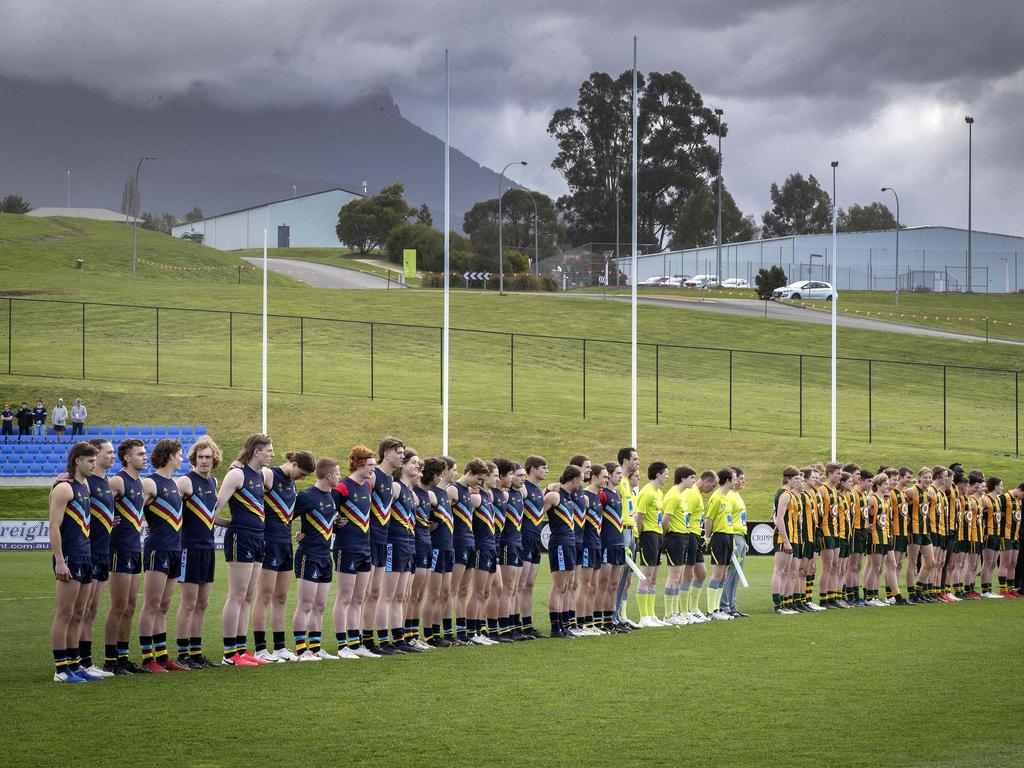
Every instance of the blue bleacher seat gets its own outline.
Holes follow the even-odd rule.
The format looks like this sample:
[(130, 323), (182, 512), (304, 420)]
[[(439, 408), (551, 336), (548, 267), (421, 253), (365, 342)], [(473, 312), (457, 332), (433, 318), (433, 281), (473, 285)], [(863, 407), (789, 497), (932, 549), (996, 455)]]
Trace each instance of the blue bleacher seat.
[(133, 437), (137, 437), (141, 434), (139, 426), (135, 425), (128, 425), (126, 428), (126, 432), (127, 436)]
[(153, 432), (154, 436), (163, 437), (167, 435), (167, 426), (153, 426)]
[(39, 463), (32, 463), (28, 465), (29, 471), (29, 475), (34, 476), (42, 476), (44, 471), (43, 464)]
[(99, 426), (87, 425), (85, 429), (86, 436), (91, 437), (97, 436), (101, 434)]
[(144, 436), (151, 436), (154, 434), (154, 430), (153, 426), (148, 425), (140, 426), (140, 434)]
[(194, 434), (194, 428), (190, 425), (182, 425), (180, 429), (181, 434), (186, 436)]
[(112, 431), (113, 436), (122, 436), (126, 435), (126, 427), (122, 425), (120, 426), (114, 426)]
[(25, 463), (18, 463), (14, 465), (14, 469), (12, 473), (15, 476), (25, 476), (29, 474), (29, 465)]
[(166, 435), (174, 437), (179, 437), (181, 434), (181, 427), (176, 425), (170, 425), (166, 427)]
[(206, 426), (200, 425), (195, 426), (195, 434), (199, 436), (207, 434), (207, 430)]
[[(112, 436), (114, 432), (113, 426), (101, 426), (99, 429), (99, 434), (103, 436), (108, 437)], [(95, 434), (94, 432), (89, 434)]]
[(22, 446), (20, 452), (25, 455), (35, 455), (41, 453), (44, 446), (37, 444), (27, 444)]

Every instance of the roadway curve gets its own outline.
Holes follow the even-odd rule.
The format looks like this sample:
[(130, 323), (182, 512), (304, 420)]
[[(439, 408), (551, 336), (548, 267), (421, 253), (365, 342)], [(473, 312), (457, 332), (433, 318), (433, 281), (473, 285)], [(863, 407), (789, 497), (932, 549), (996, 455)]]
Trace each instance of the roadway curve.
[[(403, 287), (393, 280), (389, 283), (387, 279), (360, 271), (313, 262), (289, 259), (268, 258), (269, 270), (303, 282), (313, 287), (324, 288), (367, 289), (394, 288)], [(246, 261), (258, 267), (262, 266), (262, 257), (244, 257)]]

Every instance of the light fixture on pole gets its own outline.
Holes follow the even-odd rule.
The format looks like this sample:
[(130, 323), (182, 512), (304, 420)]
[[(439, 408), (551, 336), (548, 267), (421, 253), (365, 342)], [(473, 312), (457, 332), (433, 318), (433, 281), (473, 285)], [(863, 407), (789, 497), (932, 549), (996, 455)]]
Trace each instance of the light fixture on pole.
[(974, 122), (974, 118), (970, 116), (965, 116), (965, 121), (968, 126), (969, 130), (968, 177), (968, 222), (967, 245), (967, 293), (972, 292), (972, 131)]
[(535, 242), (534, 255), (534, 259), (536, 275), (539, 277), (539, 248), (538, 229), (539, 223), (537, 203), (534, 194), (529, 190), (525, 190), (530, 197), (534, 208), (534, 238)]
[(293, 192), (293, 197), (297, 197), (297, 186), (294, 184), (292, 184)]
[(127, 207), (130, 212), (133, 208), (133, 203), (137, 202), (134, 212), (132, 234), (132, 252), (131, 275), (133, 282), (136, 276), (136, 255), (137, 227), (139, 211), (141, 204), (141, 195), (139, 191), (138, 182), (141, 166), (145, 160), (157, 160), (157, 157), (148, 155), (139, 159), (134, 179), (134, 186), (127, 202)]
[(837, 451), (837, 306), (838, 302), (837, 279), (837, 264), (838, 260), (837, 237), (836, 171), (839, 161), (831, 161), (833, 180), (832, 215), (833, 256), (832, 261), (831, 288), (831, 434), (831, 461), (835, 463)]
[(896, 201), (896, 244), (895, 267), (896, 274), (895, 289), (895, 303), (898, 307), (899, 301), (899, 250), (900, 218), (900, 205), (898, 195), (894, 189), (890, 187), (884, 187), (880, 190), (884, 192), (888, 191), (894, 194)]
[(503, 227), (502, 214), (502, 187), (504, 179), (504, 175), (508, 168), (514, 165), (518, 165), (527, 166), (527, 161), (512, 161), (507, 164), (501, 172), (499, 180), (498, 195), (499, 242), (499, 295), (503, 295), (503, 276), (504, 272), (503, 265), (503, 248), (502, 231)]
[(722, 230), (722, 167), (723, 163), (722, 150), (722, 132), (723, 128), (722, 117), (725, 112), (721, 109), (715, 109), (714, 112), (718, 118), (718, 152), (717, 185), (717, 206), (716, 229), (716, 278), (720, 283), (722, 279), (722, 259), (721, 252)]

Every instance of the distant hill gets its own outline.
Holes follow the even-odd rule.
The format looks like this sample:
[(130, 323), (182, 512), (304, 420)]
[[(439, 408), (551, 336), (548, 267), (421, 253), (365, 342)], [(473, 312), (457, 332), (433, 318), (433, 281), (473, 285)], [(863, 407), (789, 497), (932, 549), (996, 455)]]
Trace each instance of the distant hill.
[[(410, 204), (428, 204), (438, 226), (443, 218), (443, 142), (404, 118), (388, 92), (382, 91), (345, 105), (230, 109), (213, 104), (201, 94), (156, 100), (148, 108), (121, 104), (74, 84), (46, 85), (0, 77), (0, 130), (10, 151), (0, 152), (0, 194), (18, 193), (35, 207), (65, 205), (65, 169), (71, 168), (71, 206), (119, 209), (124, 178), (134, 173), (137, 158), (150, 153), (160, 159), (144, 165), (141, 185), (143, 211), (183, 213), (197, 205), (208, 215), (290, 197), (294, 183), (302, 194), (339, 186), (359, 193), (361, 180), (368, 180), (370, 193), (396, 180), (404, 183)], [(477, 201), (497, 196), (498, 174), (452, 148), (452, 225), (461, 229), (463, 214)]]

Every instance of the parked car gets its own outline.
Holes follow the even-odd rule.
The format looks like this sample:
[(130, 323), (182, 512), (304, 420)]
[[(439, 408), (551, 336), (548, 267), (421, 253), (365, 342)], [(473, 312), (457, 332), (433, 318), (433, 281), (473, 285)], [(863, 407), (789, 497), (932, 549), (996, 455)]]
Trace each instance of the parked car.
[(667, 279), (659, 285), (664, 287), (681, 288), (683, 287), (686, 280), (690, 277), (686, 275), (677, 275)]
[(667, 276), (655, 276), (642, 280), (636, 284), (639, 286), (645, 286), (649, 287), (661, 285), (663, 281), (669, 279)]
[(190, 240), (193, 242), (202, 244), (204, 237), (203, 233), (197, 232), (184, 232), (180, 237), (185, 240)]
[(718, 275), (712, 275), (698, 274), (685, 281), (684, 286), (690, 288), (705, 289), (718, 286)]
[(829, 283), (808, 280), (794, 282), (773, 292), (773, 298), (779, 300), (799, 300), (803, 299), (814, 300), (823, 300), (832, 301), (834, 293), (833, 288)]
[(746, 279), (738, 278), (732, 278), (722, 281), (722, 288), (743, 289), (750, 289), (750, 284)]

